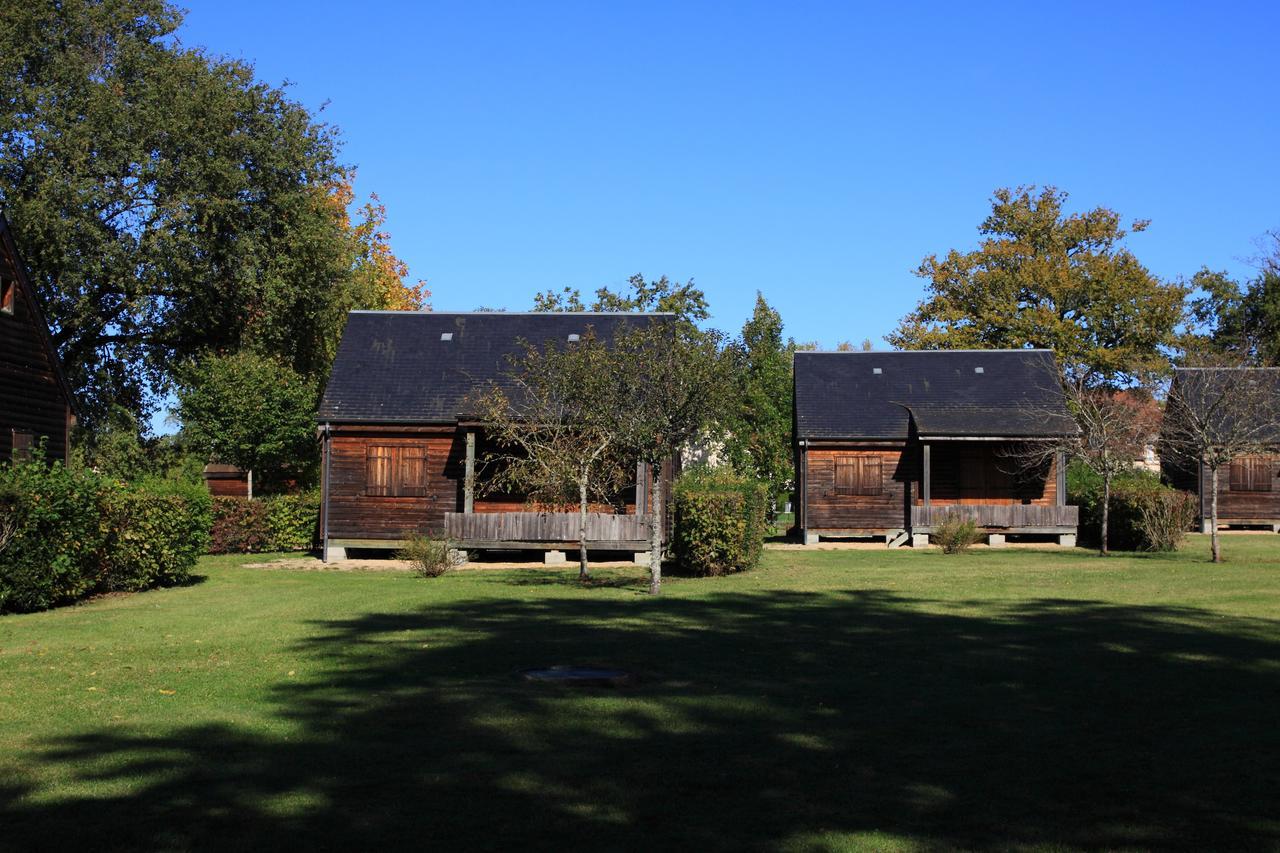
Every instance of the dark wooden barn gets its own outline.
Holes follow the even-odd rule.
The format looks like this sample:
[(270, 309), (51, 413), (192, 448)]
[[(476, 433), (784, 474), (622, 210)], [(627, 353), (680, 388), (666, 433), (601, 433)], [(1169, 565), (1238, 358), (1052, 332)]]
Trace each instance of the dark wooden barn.
[[(508, 356), (521, 352), (523, 340), (540, 346), (550, 340), (565, 343), (590, 331), (607, 340), (622, 322), (648, 321), (662, 315), (567, 313), (456, 313), (372, 311), (350, 313), (318, 415), (323, 446), (322, 467), (323, 495), (321, 526), (327, 559), (341, 559), (351, 548), (398, 548), (410, 535), (444, 534), (464, 549), (542, 549), (550, 562), (560, 562), (577, 541), (578, 514), (532, 506), (523, 495), (496, 494), (486, 488), (483, 461), (491, 448), (469, 405), (477, 391), (502, 380), (509, 367)], [(589, 536), (593, 550), (645, 552), (649, 533), (645, 507), (650, 471), (637, 464), (637, 481), (618, 496), (619, 509), (591, 513)], [(664, 466), (663, 481), (668, 490), (674, 467)]]
[[(1280, 533), (1280, 431), (1276, 430), (1275, 408), (1280, 406), (1280, 368), (1215, 368), (1211, 369), (1176, 369), (1171, 394), (1189, 404), (1216, 405), (1222, 393), (1230, 393), (1230, 386), (1239, 384), (1242, 372), (1247, 371), (1274, 389), (1277, 405), (1251, 414), (1258, 419), (1256, 426), (1262, 433), (1260, 452), (1233, 459), (1229, 465), (1219, 469), (1218, 498), (1218, 522), (1220, 527), (1264, 527)], [(1168, 484), (1196, 495), (1197, 525), (1202, 532), (1209, 532), (1212, 474), (1206, 466), (1181, 459), (1177, 453), (1161, 448), (1161, 473)], [(1203, 384), (1203, 394), (1188, 388), (1189, 381)]]
[(0, 462), (25, 455), (44, 441), (47, 459), (65, 461), (75, 417), (73, 397), (66, 381), (38, 299), (14, 241), (8, 222), (0, 214)]
[(892, 547), (908, 542), (923, 546), (936, 523), (954, 512), (976, 520), (994, 546), (1004, 543), (1006, 534), (1052, 534), (1064, 545), (1074, 545), (1079, 508), (1065, 505), (1065, 466), (1060, 456), (1038, 466), (1026, 465), (1025, 443), (1050, 440), (1076, 430), (1062, 402), (1052, 353), (1044, 350), (796, 353), (794, 375), (795, 444), (798, 499), (796, 525), (806, 544), (829, 538), (880, 536)]

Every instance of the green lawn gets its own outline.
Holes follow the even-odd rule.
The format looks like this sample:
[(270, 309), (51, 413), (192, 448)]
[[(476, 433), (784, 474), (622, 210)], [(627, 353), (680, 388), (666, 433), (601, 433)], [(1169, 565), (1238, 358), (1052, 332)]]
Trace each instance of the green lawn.
[[(428, 581), (402, 574), (246, 569), (243, 558), (206, 558), (192, 586), (103, 600), (50, 613), (0, 618), (0, 849), (378, 849), (475, 847), (553, 849), (939, 849), (1280, 848), (1280, 536), (1228, 537), (1226, 566), (1210, 566), (1200, 536), (1183, 555), (1097, 558), (1086, 552), (769, 552), (758, 571), (719, 580), (670, 579), (660, 599), (641, 594), (642, 569), (606, 571), (591, 589), (575, 585), (571, 571), (467, 571)], [(637, 688), (577, 690), (527, 685), (515, 676), (523, 668), (569, 662), (616, 664), (641, 673)]]

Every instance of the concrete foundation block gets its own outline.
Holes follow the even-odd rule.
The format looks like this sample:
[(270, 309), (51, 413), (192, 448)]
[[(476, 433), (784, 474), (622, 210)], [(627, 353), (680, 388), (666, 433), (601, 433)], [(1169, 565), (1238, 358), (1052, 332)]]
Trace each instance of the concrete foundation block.
[(803, 544), (808, 545), (817, 545), (820, 541), (820, 536), (816, 533), (807, 530), (803, 532), (802, 537)]
[(567, 559), (566, 552), (562, 551), (546, 551), (544, 557), (544, 564), (549, 565), (562, 565), (567, 563)]
[(1280, 524), (1272, 524), (1271, 527), (1273, 533), (1280, 533)]
[(650, 551), (646, 551), (642, 552), (633, 552), (633, 561), (635, 565), (642, 566), (648, 566), (650, 563)]
[(1003, 548), (1006, 544), (1006, 538), (1005, 534), (992, 533), (988, 535), (988, 546), (992, 548)]
[(1209, 534), (1213, 532), (1211, 521), (1206, 519), (1201, 521), (1201, 526), (1200, 532), (1204, 534)]
[(1076, 547), (1077, 541), (1077, 535), (1073, 533), (1071, 534), (1063, 534), (1059, 535), (1058, 540), (1060, 547), (1072, 548)]
[(449, 549), (447, 557), (450, 565), (455, 566), (461, 566), (468, 562), (469, 556), (466, 551), (458, 549)]
[(928, 534), (916, 533), (911, 535), (911, 547), (916, 548), (921, 548), (928, 547), (930, 543), (930, 538)]
[(325, 562), (330, 562), (339, 561), (347, 559), (346, 548), (329, 545), (325, 548)]

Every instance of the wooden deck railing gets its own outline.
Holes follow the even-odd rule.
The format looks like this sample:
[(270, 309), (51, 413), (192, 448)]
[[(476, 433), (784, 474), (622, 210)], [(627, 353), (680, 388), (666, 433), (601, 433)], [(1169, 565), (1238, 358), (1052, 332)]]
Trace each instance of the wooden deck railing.
[[(505, 512), (501, 513), (445, 513), (445, 532), (450, 539), (463, 543), (505, 543), (538, 545), (544, 543), (572, 543), (578, 540), (580, 516), (576, 513), (542, 512)], [(587, 527), (587, 540), (604, 549), (615, 545), (620, 549), (647, 541), (650, 534), (648, 516), (589, 513)]]
[(912, 526), (917, 529), (934, 527), (951, 514), (957, 514), (974, 520), (979, 527), (990, 528), (1041, 530), (1076, 529), (1079, 521), (1079, 508), (1075, 506), (1011, 505), (967, 505), (949, 505), (913, 506), (911, 510)]

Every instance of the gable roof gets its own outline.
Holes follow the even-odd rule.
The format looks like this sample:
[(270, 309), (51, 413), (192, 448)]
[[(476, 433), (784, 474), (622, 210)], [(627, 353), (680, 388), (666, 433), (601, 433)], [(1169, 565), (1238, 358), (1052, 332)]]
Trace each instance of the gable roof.
[(915, 351), (833, 353), (797, 352), (795, 358), (794, 380), (796, 437), (801, 440), (867, 439), (907, 439), (913, 425), (921, 437), (965, 436), (1043, 437), (1075, 433), (1076, 428), (1065, 407), (1051, 350), (937, 350)]
[(561, 313), (350, 311), (318, 414), (319, 421), (342, 423), (452, 424), (466, 417), (465, 405), (470, 394), (492, 382), (501, 383), (509, 367), (508, 357), (520, 354), (522, 340), (540, 346), (549, 341), (566, 342), (571, 334), (583, 335), (590, 329), (601, 339), (611, 339), (622, 323), (672, 316), (668, 314), (567, 312)]
[[(1234, 430), (1239, 416), (1245, 414), (1240, 405), (1241, 397), (1233, 405), (1228, 392), (1234, 388), (1244, 388), (1250, 403), (1262, 403), (1269, 397), (1273, 405), (1247, 413), (1253, 417), (1254, 440), (1271, 443), (1280, 443), (1280, 367), (1210, 367), (1206, 368), (1175, 368), (1169, 396), (1194, 410), (1197, 417), (1203, 419), (1206, 427), (1224, 430)], [(1251, 388), (1246, 386), (1246, 382), (1257, 382)]]
[(11, 228), (4, 214), (0, 211), (0, 240), (3, 244), (3, 250), (0, 254), (0, 267), (5, 266), (5, 255), (11, 260), (11, 270), (17, 281), (17, 297), (23, 299), (32, 318), (47, 360), (66, 402), (74, 415), (79, 413), (75, 397), (67, 380), (40, 301), (12, 234)]

